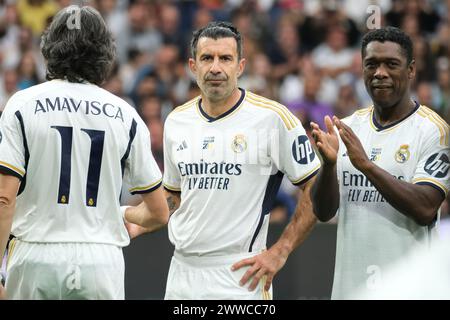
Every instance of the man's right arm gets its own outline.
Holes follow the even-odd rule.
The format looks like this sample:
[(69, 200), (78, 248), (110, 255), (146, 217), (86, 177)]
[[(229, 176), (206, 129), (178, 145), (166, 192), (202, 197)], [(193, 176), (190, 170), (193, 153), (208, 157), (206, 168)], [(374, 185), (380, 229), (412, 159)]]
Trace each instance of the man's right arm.
[(132, 223), (140, 226), (144, 228), (143, 233), (155, 231), (163, 227), (167, 224), (169, 216), (169, 211), (167, 203), (164, 197), (163, 188), (159, 186), (159, 188), (149, 193), (142, 194), (143, 202), (134, 207), (128, 207), (125, 212), (125, 218), (126, 222)]
[(312, 136), (316, 144), (318, 150), (322, 157), (322, 166), (318, 174), (315, 182), (311, 190), (311, 196), (313, 204), (313, 211), (320, 221), (325, 222), (334, 217), (339, 206), (339, 191), (336, 166), (339, 147), (339, 140), (336, 132), (335, 132), (333, 124), (330, 118), (327, 115), (324, 120), (327, 128), (327, 132), (322, 131), (316, 123), (311, 123), (312, 132)]

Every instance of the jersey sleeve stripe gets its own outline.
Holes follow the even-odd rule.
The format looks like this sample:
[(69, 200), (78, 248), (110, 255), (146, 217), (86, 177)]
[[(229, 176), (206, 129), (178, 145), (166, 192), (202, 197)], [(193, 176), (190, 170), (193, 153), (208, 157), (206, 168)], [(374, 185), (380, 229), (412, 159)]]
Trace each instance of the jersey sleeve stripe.
[(179, 192), (181, 191), (181, 188), (176, 188), (178, 187), (171, 186), (166, 183), (162, 184), (165, 186), (163, 187), (170, 191)]
[(372, 106), (369, 107), (355, 111), (355, 114), (360, 115), (364, 115), (370, 112), (371, 112)]
[(266, 105), (269, 105), (280, 110), (280, 112), (284, 114), (285, 116), (289, 121), (292, 126), (292, 127), (296, 127), (299, 124), (298, 121), (286, 107), (282, 105), (277, 102), (269, 100), (265, 98), (254, 94), (250, 92), (249, 93), (249, 97), (254, 101), (262, 103)]
[(291, 183), (295, 185), (300, 185), (304, 183), (313, 177), (317, 174), (319, 170), (321, 165), (319, 163), (315, 168), (299, 179), (294, 181), (291, 180)]
[(277, 113), (280, 117), (286, 126), (288, 130), (291, 130), (293, 127), (291, 123), (281, 111), (277, 109), (272, 106), (255, 101), (249, 97), (248, 96), (248, 101), (253, 105), (259, 107), (271, 110)]
[(184, 104), (175, 108), (172, 112), (175, 113), (180, 112), (186, 110), (195, 105), (200, 98), (200, 96), (197, 96)]
[(279, 109), (288, 118), (290, 122), (293, 126), (294, 128), (297, 124), (298, 126), (298, 121), (296, 119), (289, 110), (288, 108), (287, 108), (283, 105), (275, 101), (267, 99), (261, 96), (259, 96), (253, 93), (249, 92), (249, 94), (254, 101), (260, 102), (274, 107)]
[(125, 165), (127, 159), (128, 159), (131, 149), (132, 143), (135, 137), (137, 129), (137, 123), (135, 119), (133, 119), (132, 122), (129, 133), (129, 140), (127, 148), (125, 153), (121, 160), (122, 177), (124, 175)]
[(15, 176), (19, 178), (20, 179), (22, 179), (25, 173), (22, 169), (21, 171), (20, 169), (5, 162), (1, 161), (0, 162), (0, 171), (4, 172), (7, 174)]
[(8, 270), (9, 264), (10, 261), (12, 256), (15, 251), (15, 249), (14, 251), (17, 242), (16, 238), (12, 238), (10, 241), (8, 248), (8, 252), (7, 256), (6, 265), (7, 270)]
[(449, 190), (441, 183), (433, 179), (421, 178), (417, 179), (415, 179), (412, 181), (414, 184), (423, 185), (428, 185), (433, 187), (439, 191), (443, 194), (444, 198), (447, 196)]
[(437, 126), (440, 132), (440, 144), (443, 145), (448, 145), (449, 139), (449, 127), (442, 118), (439, 117), (435, 112), (431, 110), (426, 107), (422, 106), (418, 113), (421, 116), (428, 119)]
[(441, 125), (448, 138), (449, 133), (450, 129), (449, 125), (435, 112), (427, 107), (423, 106), (424, 112), (433, 118), (436, 122), (437, 123)]
[(30, 155), (28, 144), (26, 136), (25, 127), (24, 121), (22, 115), (19, 111), (15, 111), (15, 115), (18, 120), (19, 121), (23, 139), (24, 151), (25, 172), (23, 176), (23, 178), (18, 191), (18, 195), (20, 195), (24, 190), (26, 186), (26, 173), (28, 166)]
[(136, 187), (129, 190), (132, 195), (137, 194), (148, 193), (157, 189), (162, 183), (162, 179), (160, 179), (157, 181), (147, 186), (141, 187)]

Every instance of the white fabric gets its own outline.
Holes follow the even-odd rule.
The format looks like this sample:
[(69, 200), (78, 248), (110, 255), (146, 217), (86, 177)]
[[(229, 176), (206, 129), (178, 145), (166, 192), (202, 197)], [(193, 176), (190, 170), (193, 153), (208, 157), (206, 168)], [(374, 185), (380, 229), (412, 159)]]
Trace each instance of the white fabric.
[[(335, 272), (332, 299), (346, 299), (360, 286), (370, 290), (376, 286), (386, 267), (407, 254), (411, 249), (419, 245), (429, 246), (435, 235), (435, 225), (420, 226), (412, 219), (402, 214), (391, 206), (361, 173), (354, 168), (347, 155), (345, 146), (341, 141), (339, 150), (337, 171), (340, 191), (340, 206), (338, 212), (338, 227)], [(373, 119), (373, 107), (360, 110), (344, 120), (359, 138), (369, 158), (382, 168), (397, 178), (410, 183), (426, 183), (446, 195), (450, 187), (449, 174), (449, 129), (447, 124), (432, 111), (424, 106), (417, 106), (415, 112), (396, 124), (383, 129), (376, 125)]]
[(252, 291), (247, 290), (251, 280), (245, 286), (240, 286), (239, 282), (249, 267), (244, 267), (236, 271), (231, 271), (231, 267), (234, 263), (255, 255), (255, 253), (235, 255), (208, 257), (200, 257), (196, 256), (186, 257), (176, 253), (171, 262), (166, 288), (165, 300), (272, 300), (272, 285), (268, 291), (264, 291), (265, 278), (261, 280), (257, 287)]
[[(93, 84), (79, 84), (58, 80), (53, 80), (16, 93), (9, 101), (0, 120), (0, 169), (22, 178), (23, 192), (18, 196), (12, 229), (12, 233), (21, 240), (32, 242), (80, 242), (103, 243), (124, 246), (130, 242), (120, 211), (119, 200), (123, 179), (129, 183), (131, 193), (142, 193), (152, 191), (161, 181), (161, 174), (150, 150), (150, 136), (147, 128), (134, 109), (123, 100)], [(26, 164), (27, 152), (25, 143), (29, 152), (29, 160)], [(136, 132), (130, 145), (132, 131)]]
[(193, 100), (178, 108), (168, 116), (165, 125), (164, 142), (165, 160), (164, 187), (174, 191), (181, 191), (181, 205), (169, 219), (169, 238), (175, 246), (175, 250), (186, 255), (224, 255), (258, 251), (265, 249), (269, 217), (270, 203), (276, 195), (283, 173), (294, 183), (302, 183), (315, 174), (321, 165), (313, 150), (304, 130), (299, 121), (283, 106), (246, 91), (242, 99), (229, 115), (211, 122), (200, 112), (198, 99)]
[[(450, 300), (450, 251), (448, 247), (450, 240), (450, 221), (443, 220), (439, 228), (440, 234), (439, 240), (434, 242), (430, 248), (426, 247), (419, 247), (412, 250), (411, 254), (403, 258), (398, 262), (389, 267), (383, 275), (379, 286), (373, 290), (368, 291), (363, 288), (355, 292), (352, 298), (357, 299), (424, 300)], [(448, 230), (445, 236), (441, 232), (445, 223)]]
[(6, 287), (8, 299), (33, 300), (90, 299), (94, 300), (105, 299), (124, 300), (124, 260), (121, 248), (113, 245), (78, 243), (32, 243), (15, 240), (10, 246), (11, 250), (8, 261)]

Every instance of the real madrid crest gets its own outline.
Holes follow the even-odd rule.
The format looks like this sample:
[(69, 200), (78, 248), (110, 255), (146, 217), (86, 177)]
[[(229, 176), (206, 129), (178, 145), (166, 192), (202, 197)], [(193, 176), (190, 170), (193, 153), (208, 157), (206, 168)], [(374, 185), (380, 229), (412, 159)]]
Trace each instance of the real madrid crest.
[(395, 160), (399, 163), (404, 163), (409, 160), (410, 156), (409, 145), (401, 145), (399, 149), (395, 154)]
[(232, 150), (236, 153), (240, 153), (244, 152), (247, 148), (247, 144), (245, 135), (239, 134), (233, 138), (232, 145), (231, 144)]

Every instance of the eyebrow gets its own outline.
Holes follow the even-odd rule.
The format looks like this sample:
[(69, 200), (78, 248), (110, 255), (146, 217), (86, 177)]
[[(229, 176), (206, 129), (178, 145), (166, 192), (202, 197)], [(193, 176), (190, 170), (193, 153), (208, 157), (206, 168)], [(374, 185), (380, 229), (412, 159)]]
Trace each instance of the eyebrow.
[(369, 58), (364, 58), (363, 62), (372, 61), (392, 61), (401, 62), (402, 60), (398, 58), (394, 57), (367, 57)]
[[(233, 58), (233, 55), (231, 54), (223, 54), (219, 55), (219, 58)], [(204, 53), (199, 56), (201, 57), (209, 57), (214, 55), (210, 53), (209, 53)]]

